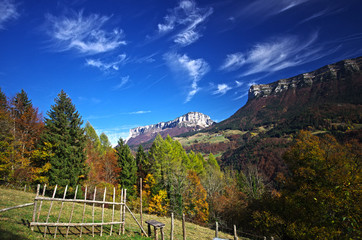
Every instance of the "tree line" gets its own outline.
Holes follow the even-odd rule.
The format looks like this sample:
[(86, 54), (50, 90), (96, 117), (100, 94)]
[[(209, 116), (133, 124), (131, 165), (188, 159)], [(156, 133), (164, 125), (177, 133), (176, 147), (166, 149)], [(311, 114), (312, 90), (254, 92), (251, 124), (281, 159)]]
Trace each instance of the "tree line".
[(286, 152), (283, 158), (288, 168), (287, 174), (279, 174), (275, 182), (267, 182), (255, 165), (250, 164), (245, 166), (241, 172), (230, 168), (220, 169), (218, 162), (213, 154), (205, 155), (191, 151), (186, 152), (180, 143), (168, 136), (164, 139), (158, 135), (147, 153), (140, 144), (137, 152), (133, 153), (123, 139), (119, 139), (117, 146), (113, 148), (106, 134), (102, 133), (98, 135), (92, 125), (88, 122), (84, 124), (81, 117), (68, 95), (62, 90), (58, 95), (45, 118), (41, 115), (23, 90), (9, 100), (0, 89), (0, 184), (44, 184), (61, 187), (70, 186), (69, 195), (76, 185), (88, 185), (88, 189), (116, 187), (118, 194), (122, 188), (127, 188), (128, 205), (137, 209), (140, 198), (139, 179), (143, 178), (142, 185), (143, 210), (151, 214), (166, 215), (173, 213), (180, 216), (184, 213), (189, 220), (205, 225), (218, 221), (221, 226), (231, 226), (235, 224), (245, 232), (273, 236), (277, 239), (355, 239), (361, 236), (360, 223), (361, 149), (360, 141), (341, 143), (331, 136), (316, 136), (306, 131), (302, 131), (294, 138), (292, 146)]

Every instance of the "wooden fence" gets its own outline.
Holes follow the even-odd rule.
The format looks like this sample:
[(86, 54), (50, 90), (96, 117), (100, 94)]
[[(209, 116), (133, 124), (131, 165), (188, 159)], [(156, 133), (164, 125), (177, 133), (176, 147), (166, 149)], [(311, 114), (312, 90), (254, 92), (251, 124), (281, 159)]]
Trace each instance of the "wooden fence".
[[(44, 185), (42, 195), (39, 195), (40, 185), (38, 185), (35, 199), (34, 200), (34, 209), (31, 223), (30, 224), (32, 231), (36, 225), (38, 227), (44, 226), (44, 236), (45, 238), (48, 231), (48, 227), (55, 227), (54, 234), (55, 239), (59, 228), (57, 227), (67, 227), (66, 236), (68, 236), (70, 227), (80, 228), (79, 236), (82, 236), (83, 228), (88, 227), (92, 227), (92, 235), (95, 236), (95, 227), (100, 227), (100, 236), (103, 236), (103, 226), (110, 225), (109, 235), (112, 235), (114, 225), (119, 225), (118, 235), (125, 233), (125, 220), (126, 208), (130, 213), (139, 226), (144, 234), (147, 235), (142, 227), (129, 209), (126, 204), (126, 197), (127, 193), (126, 189), (122, 189), (121, 194), (120, 202), (116, 202), (116, 192), (114, 187), (113, 190), (113, 201), (106, 201), (106, 188), (104, 189), (103, 196), (103, 201), (96, 200), (96, 195), (97, 189), (94, 188), (93, 199), (87, 199), (87, 186), (85, 189), (84, 199), (77, 199), (78, 186), (77, 185), (73, 199), (66, 199), (66, 195), (68, 186), (65, 187), (63, 198), (56, 198), (57, 185), (55, 186), (52, 197), (45, 197), (46, 185)], [(83, 208), (82, 213), (82, 218), (80, 222), (72, 222), (73, 214), (76, 202), (84, 205), (83, 206), (78, 204), (78, 209), (80, 205)], [(72, 207), (70, 213), (68, 221), (65, 222), (61, 215), (64, 213), (63, 209), (64, 203), (72, 203)], [(43, 203), (47, 201), (51, 203), (50, 204), (46, 218), (43, 222), (39, 221)], [(104, 221), (104, 211), (105, 205), (112, 206), (112, 212), (111, 221)], [(101, 205), (101, 221), (95, 221), (95, 204)], [(92, 222), (87, 221), (85, 218), (86, 206), (92, 206)], [(54, 215), (52, 213), (53, 203), (56, 202), (61, 202), (59, 213)], [(120, 205), (118, 217), (115, 214), (115, 207)], [(64, 210), (69, 211), (70, 207)], [(53, 221), (49, 220), (53, 219)]]

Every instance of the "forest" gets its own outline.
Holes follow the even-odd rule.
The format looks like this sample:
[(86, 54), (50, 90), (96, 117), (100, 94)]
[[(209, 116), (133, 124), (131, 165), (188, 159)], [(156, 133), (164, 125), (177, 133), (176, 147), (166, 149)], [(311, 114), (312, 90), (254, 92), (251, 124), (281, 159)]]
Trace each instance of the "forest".
[(191, 151), (187, 152), (180, 143), (168, 136), (163, 139), (160, 135), (156, 137), (149, 151), (145, 152), (141, 144), (136, 152), (132, 152), (123, 139), (119, 139), (117, 146), (113, 148), (106, 134), (98, 134), (89, 122), (84, 123), (81, 116), (69, 96), (62, 89), (44, 118), (33, 104), (24, 90), (9, 99), (0, 89), (0, 184), (17, 186), (43, 184), (48, 184), (50, 191), (56, 184), (60, 187), (70, 186), (69, 196), (76, 185), (104, 188), (127, 188), (128, 203), (136, 210), (140, 201), (140, 179), (142, 179), (142, 193), (143, 211), (167, 217), (172, 213), (178, 216), (185, 214), (188, 220), (198, 224), (208, 226), (216, 221), (226, 228), (235, 224), (246, 233), (273, 236), (278, 239), (357, 239), (361, 237), (360, 195), (361, 187), (361, 143), (355, 140), (342, 144), (330, 135), (317, 136), (307, 131), (301, 131), (294, 137), (292, 145), (283, 156), (288, 172), (279, 174), (274, 181), (267, 181), (255, 165), (247, 164), (240, 172), (227, 166), (222, 170), (213, 154), (204, 155)]

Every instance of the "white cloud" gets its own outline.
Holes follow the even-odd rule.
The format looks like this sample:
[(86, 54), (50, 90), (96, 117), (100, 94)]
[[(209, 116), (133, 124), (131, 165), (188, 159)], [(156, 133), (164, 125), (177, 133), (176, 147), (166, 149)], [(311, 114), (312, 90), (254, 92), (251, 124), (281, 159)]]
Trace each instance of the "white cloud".
[(130, 112), (129, 114), (133, 115), (136, 114), (142, 114), (151, 113), (151, 111), (147, 110), (148, 111), (141, 110), (140, 111)]
[(223, 95), (227, 92), (232, 89), (231, 87), (226, 84), (218, 84), (217, 86), (217, 90), (216, 90), (212, 93), (216, 95), (217, 94)]
[(129, 80), (130, 80), (128, 75), (124, 77), (121, 77), (121, 83), (115, 86), (114, 89), (115, 90), (117, 90), (121, 88), (129, 82)]
[(256, 17), (261, 20), (265, 20), (267, 18), (281, 13), (296, 7), (311, 0), (255, 0), (257, 1), (252, 1), (250, 4), (245, 7), (242, 8), (237, 15), (237, 17), (246, 17), (250, 16), (252, 17)]
[(0, 29), (4, 29), (4, 26), (6, 22), (16, 19), (20, 16), (19, 15), (17, 8), (17, 5), (11, 0), (0, 0)]
[(83, 10), (78, 13), (73, 13), (68, 16), (54, 16), (50, 14), (46, 15), (49, 26), (48, 33), (53, 39), (57, 45), (55, 46), (61, 51), (65, 51), (74, 49), (84, 54), (94, 54), (111, 51), (117, 48), (121, 45), (126, 45), (126, 43), (123, 39), (124, 35), (122, 30), (116, 28), (111, 31), (104, 30), (106, 24), (110, 17), (105, 16), (101, 16), (97, 14), (91, 14), (88, 16), (83, 16)]
[(164, 34), (173, 30), (178, 27), (183, 27), (183, 29), (173, 37), (173, 41), (178, 44), (182, 46), (186, 46), (198, 40), (202, 36), (199, 32), (198, 26), (204, 22), (213, 12), (213, 8), (199, 8), (193, 0), (183, 0), (179, 2), (179, 5), (169, 11), (169, 14), (164, 17), (164, 23), (158, 24), (158, 31), (160, 34)]
[(238, 87), (239, 87), (243, 85), (245, 83), (241, 82), (240, 82), (236, 80), (235, 83), (237, 88)]
[(189, 102), (192, 98), (200, 89), (198, 85), (199, 80), (208, 72), (210, 68), (208, 64), (205, 60), (201, 58), (197, 59), (193, 59), (189, 58), (186, 54), (182, 55), (175, 53), (168, 53), (163, 56), (168, 66), (173, 70), (177, 72), (181, 72), (186, 73), (191, 83), (190, 89), (186, 98), (185, 102)]
[(98, 68), (103, 71), (114, 70), (118, 71), (119, 70), (119, 66), (126, 60), (126, 54), (122, 54), (118, 56), (116, 61), (111, 62), (107, 63), (99, 59), (86, 59), (86, 65)]
[[(319, 36), (316, 32), (307, 39), (303, 41), (294, 36), (290, 36), (275, 38), (268, 41), (256, 44), (246, 53), (238, 53), (227, 55), (226, 59), (220, 68), (228, 71), (235, 70), (244, 67), (240, 75), (244, 76), (264, 72), (275, 72), (290, 67), (296, 66), (319, 59), (330, 54), (336, 50), (334, 49), (327, 51), (322, 46), (316, 47), (313, 46)], [(244, 56), (243, 59), (236, 57), (238, 56)]]
[(220, 69), (230, 71), (235, 70), (241, 67), (245, 62), (245, 58), (243, 54), (239, 52), (238, 53), (230, 54), (228, 54), (225, 60), (223, 65), (220, 68)]

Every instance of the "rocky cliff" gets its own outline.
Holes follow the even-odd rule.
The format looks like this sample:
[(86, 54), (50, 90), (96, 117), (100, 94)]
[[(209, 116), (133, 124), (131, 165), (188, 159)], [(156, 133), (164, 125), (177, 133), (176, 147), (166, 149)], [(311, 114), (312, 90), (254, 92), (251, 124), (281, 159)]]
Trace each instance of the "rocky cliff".
[(205, 128), (211, 126), (214, 122), (210, 117), (202, 113), (196, 112), (190, 112), (173, 120), (145, 126), (131, 129), (129, 137), (127, 140), (127, 145), (132, 146), (137, 145), (151, 141), (159, 134), (164, 137), (168, 135), (172, 137), (180, 134)]
[(284, 91), (291, 89), (307, 87), (311, 87), (315, 84), (323, 82), (329, 82), (333, 80), (337, 80), (340, 76), (357, 72), (361, 71), (362, 60), (360, 57), (355, 59), (349, 59), (333, 64), (327, 65), (315, 71), (298, 75), (294, 77), (287, 79), (282, 79), (272, 83), (268, 84), (252, 85), (249, 90), (249, 95), (248, 97), (249, 101), (255, 99), (255, 98), (266, 97), (279, 94)]

